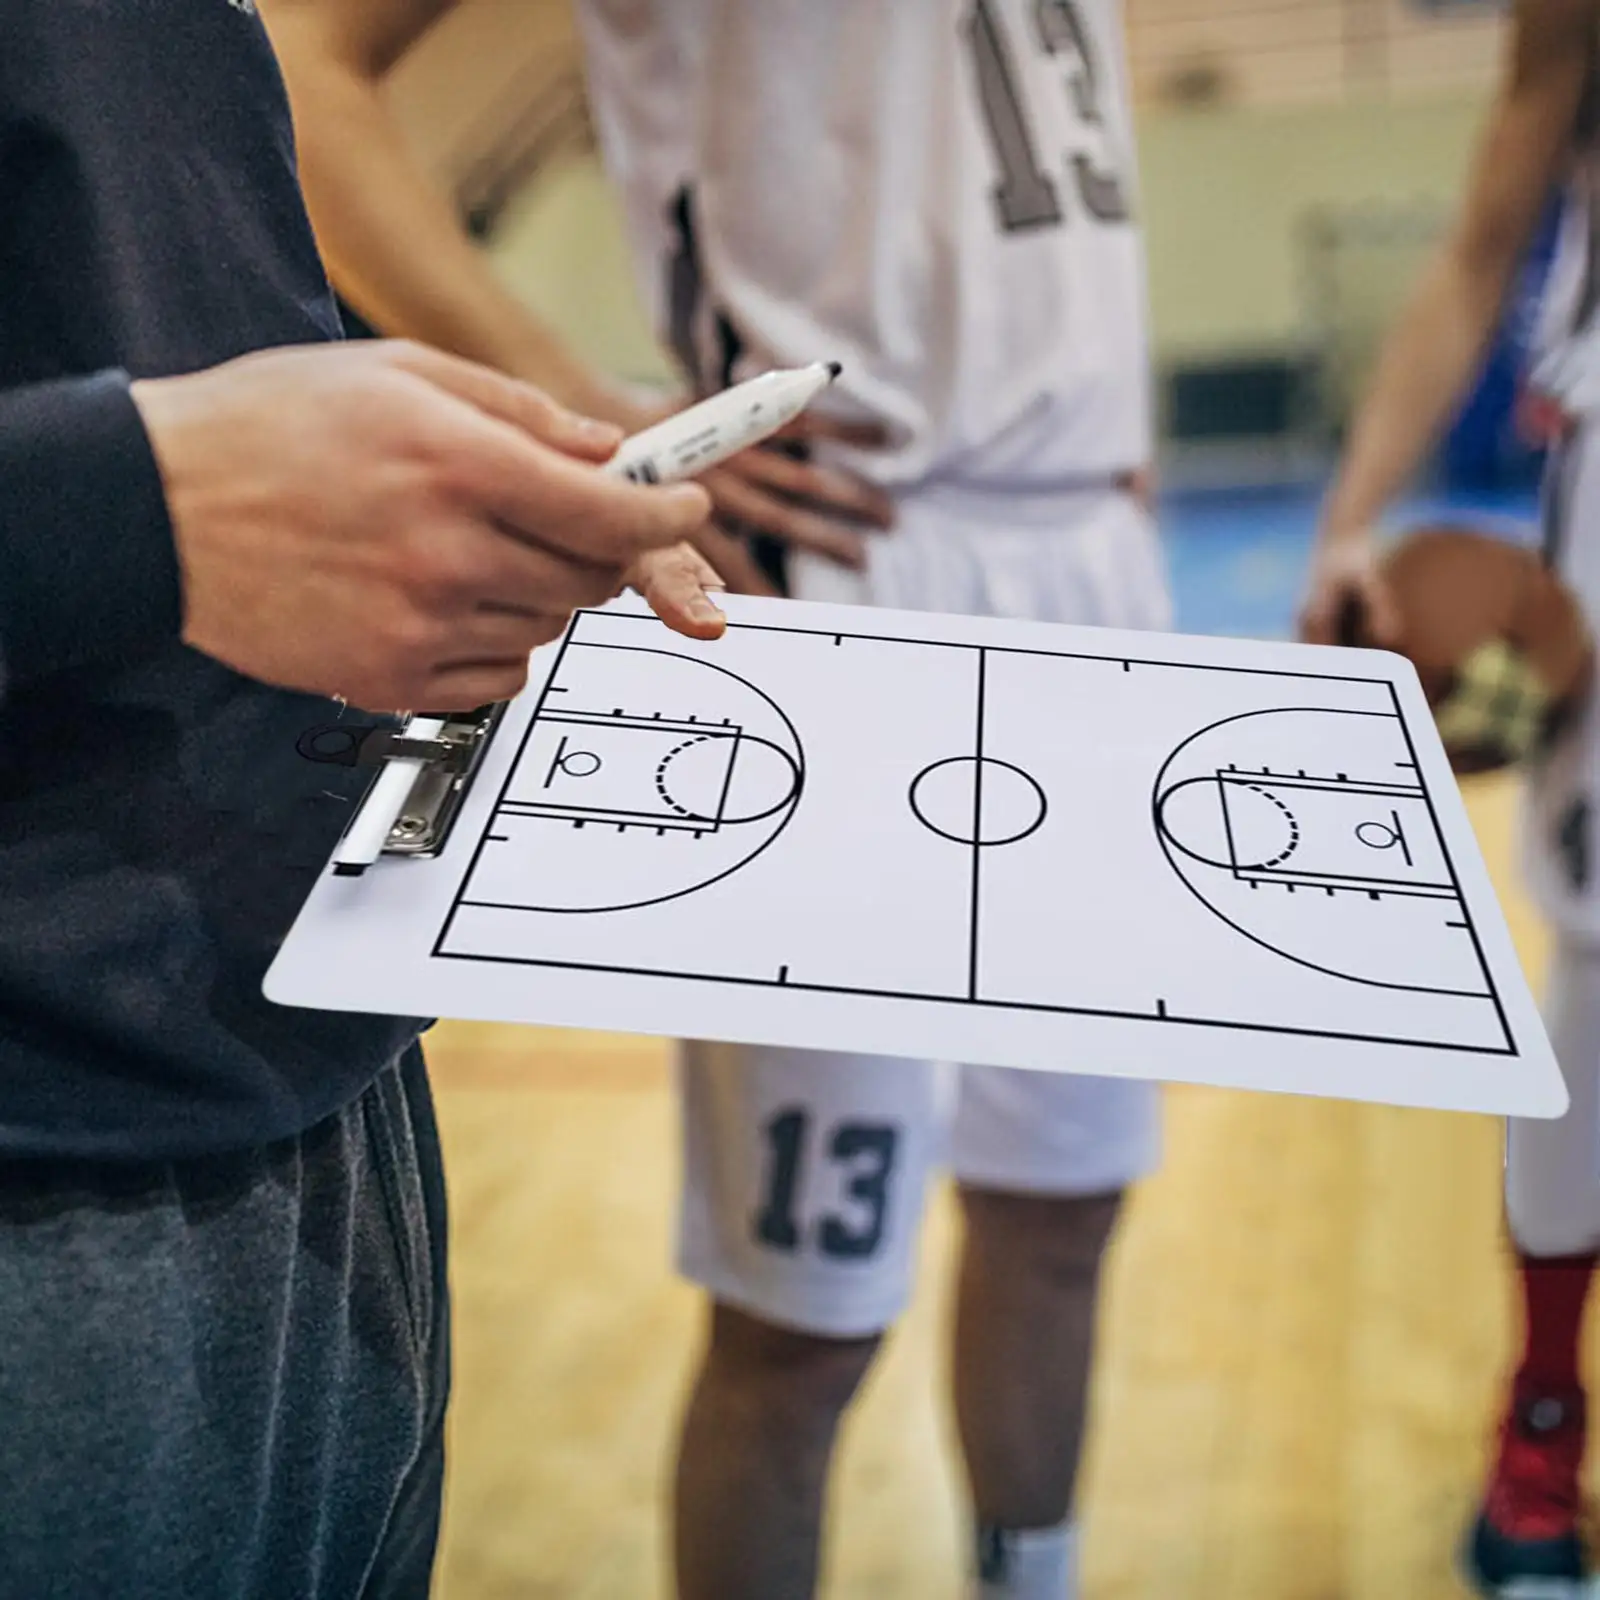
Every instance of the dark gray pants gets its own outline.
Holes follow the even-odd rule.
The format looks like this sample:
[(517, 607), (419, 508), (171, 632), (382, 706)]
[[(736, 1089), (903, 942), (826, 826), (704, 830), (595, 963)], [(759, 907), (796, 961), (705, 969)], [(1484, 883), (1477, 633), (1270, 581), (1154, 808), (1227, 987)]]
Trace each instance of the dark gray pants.
[(0, 1166), (0, 1598), (21, 1600), (425, 1600), (438, 1529), (449, 1360), (444, 1201), (437, 1135), (420, 1052), (412, 1051), (347, 1108), (298, 1138), (233, 1157), (131, 1168), (58, 1163)]

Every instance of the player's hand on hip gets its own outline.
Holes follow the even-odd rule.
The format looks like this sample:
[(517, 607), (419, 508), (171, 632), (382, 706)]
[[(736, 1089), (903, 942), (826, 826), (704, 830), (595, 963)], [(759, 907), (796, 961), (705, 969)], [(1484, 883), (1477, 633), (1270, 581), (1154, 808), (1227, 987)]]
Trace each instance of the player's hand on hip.
[(637, 589), (660, 618), (670, 628), (689, 637), (709, 640), (719, 638), (726, 629), (726, 617), (710, 596), (727, 587), (720, 576), (693, 545), (686, 543), (659, 551), (652, 551), (639, 560), (627, 575), (629, 585)]
[[(879, 424), (847, 422), (808, 411), (793, 419), (769, 441), (740, 453), (698, 477), (710, 496), (720, 534), (697, 540), (734, 593), (770, 594), (777, 592), (749, 555), (743, 541), (750, 536), (766, 536), (792, 548), (810, 551), (857, 570), (866, 564), (866, 537), (894, 526), (894, 502), (884, 491), (852, 472), (808, 459), (813, 445), (826, 444), (868, 452), (887, 447), (888, 432)], [(640, 411), (628, 421), (629, 431), (641, 429), (681, 408), (674, 404)]]
[(289, 348), (257, 354), (191, 376), (137, 382), (132, 389), (162, 473), (184, 586), (184, 640), (239, 671), (280, 686), (346, 698), (369, 709), (438, 709), (506, 699), (522, 688), (529, 651), (559, 634), (574, 609), (611, 599), (641, 555), (676, 545), (703, 526), (710, 505), (693, 485), (643, 488), (595, 471), (620, 440), (618, 429), (572, 416), (538, 391), (465, 361), (402, 342)]
[(744, 451), (705, 474), (702, 479), (721, 522), (737, 524), (744, 533), (769, 536), (791, 548), (815, 553), (852, 569), (862, 569), (867, 559), (866, 538), (893, 526), (893, 503), (881, 489), (846, 471), (791, 454), (780, 440)]
[(1354, 622), (1362, 642), (1383, 647), (1394, 646), (1400, 635), (1400, 618), (1396, 604), (1382, 574), (1377, 543), (1369, 530), (1323, 531), (1314, 553), (1310, 578), (1299, 618), (1299, 635), (1308, 642), (1330, 645), (1353, 642), (1349, 636)]

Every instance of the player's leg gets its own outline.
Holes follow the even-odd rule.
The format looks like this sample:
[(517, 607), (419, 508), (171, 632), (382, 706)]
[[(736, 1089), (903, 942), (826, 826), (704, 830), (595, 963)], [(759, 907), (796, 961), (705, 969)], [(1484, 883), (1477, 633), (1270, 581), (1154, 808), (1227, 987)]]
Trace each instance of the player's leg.
[(1561, 940), (1554, 960), (1546, 1011), (1551, 1038), (1570, 1092), (1568, 1114), (1555, 1121), (1512, 1120), (1508, 1125), (1507, 1212), (1517, 1263), (1524, 1317), (1522, 1348), (1505, 1406), (1495, 1461), (1467, 1557), (1472, 1574), (1485, 1594), (1512, 1594), (1517, 1583), (1540, 1578), (1570, 1580), (1576, 1588), (1586, 1566), (1577, 1526), (1587, 1407), (1579, 1370), (1580, 1331), (1600, 1243), (1600, 950)]
[(679, 1266), (712, 1297), (707, 1340), (686, 1410), (679, 1451), (674, 1522), (675, 1566), (680, 1600), (806, 1600), (815, 1588), (826, 1478), (838, 1424), (873, 1358), (880, 1336), (909, 1297), (925, 1185), (941, 1128), (935, 1071), (922, 1063), (699, 1043), (686, 1046), (681, 1070), (686, 1161)]
[[(1546, 1024), (1569, 1091), (1570, 1109), (1556, 1121), (1513, 1120), (1507, 1131), (1507, 1216), (1523, 1307), (1523, 1345), (1502, 1411), (1500, 1434), (1484, 1502), (1465, 1551), (1470, 1574), (1485, 1594), (1514, 1595), (1521, 1580), (1554, 1580), (1547, 1592), (1559, 1595), (1563, 1579), (1574, 1594), (1586, 1561), (1577, 1533), (1578, 1489), (1585, 1444), (1586, 1406), (1578, 1369), (1579, 1334), (1600, 1239), (1600, 859), (1594, 854), (1594, 795), (1600, 792), (1600, 703), (1593, 694), (1578, 719), (1529, 769), (1522, 816), (1523, 868), (1532, 896), (1558, 935), (1545, 1006)], [(1600, 460), (1587, 429), (1553, 453), (1549, 469), (1545, 552), (1582, 603), (1592, 632), (1600, 625), (1600, 532), (1592, 523), (1591, 508), (1600, 505)]]
[(1101, 1265), (1125, 1187), (1154, 1167), (1159, 1155), (1159, 1089), (1153, 1083), (969, 1067), (962, 1070), (952, 1137), (952, 1166), (960, 1187), (966, 1226), (957, 1302), (954, 1378), (957, 1415), (976, 1522), (977, 1595), (997, 1600), (1065, 1600), (1077, 1594), (1076, 1474), (1083, 1441)]
[(674, 1491), (674, 1564), (678, 1595), (684, 1600), (770, 1596), (777, 1600), (802, 1600), (815, 1592), (820, 1562), (823, 1504), (837, 1426), (876, 1353), (880, 1335), (840, 1340), (784, 1328), (728, 1304), (711, 1301), (706, 1345), (683, 1418)]

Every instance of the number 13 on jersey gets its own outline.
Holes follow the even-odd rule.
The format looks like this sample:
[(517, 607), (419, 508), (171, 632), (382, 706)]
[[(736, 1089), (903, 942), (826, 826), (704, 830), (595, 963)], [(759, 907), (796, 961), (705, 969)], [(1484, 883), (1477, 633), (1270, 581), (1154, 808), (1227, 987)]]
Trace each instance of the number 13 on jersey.
[[(1058, 183), (1043, 166), (1022, 90), (1013, 44), (998, 12), (998, 0), (974, 0), (963, 27), (972, 54), (979, 98), (1000, 175), (993, 192), (1001, 227), (1008, 232), (1061, 225), (1066, 219)], [(1080, 204), (1089, 219), (1101, 223), (1126, 223), (1130, 214), (1126, 184), (1110, 148), (1103, 105), (1105, 82), (1097, 49), (1078, 0), (1031, 0), (1032, 28), (1028, 46), (1061, 61), (1066, 70), (1064, 90), (1087, 143), (1102, 146), (1098, 152), (1081, 148), (1064, 153)]]

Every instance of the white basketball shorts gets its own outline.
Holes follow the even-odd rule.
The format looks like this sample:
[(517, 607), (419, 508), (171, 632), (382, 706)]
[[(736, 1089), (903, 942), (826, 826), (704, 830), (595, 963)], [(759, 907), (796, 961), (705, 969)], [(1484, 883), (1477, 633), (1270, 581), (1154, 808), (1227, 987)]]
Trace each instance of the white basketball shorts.
[[(679, 1268), (718, 1299), (783, 1326), (838, 1338), (874, 1335), (894, 1321), (910, 1296), (927, 1176), (944, 1164), (966, 1185), (1008, 1192), (1061, 1196), (1112, 1193), (1151, 1170), (1159, 1158), (1159, 1087), (1151, 1082), (1093, 1077), (1094, 1062), (1073, 1063), (1073, 1075), (787, 1049), (690, 1042), (681, 1052), (685, 1172), (679, 1243)], [(1130, 496), (1107, 489), (1037, 498), (982, 496), (943, 487), (902, 501), (895, 530), (872, 540), (869, 567), (860, 574), (803, 555), (791, 563), (791, 588), (799, 599), (1135, 628), (1165, 628), (1171, 617), (1162, 554), (1150, 517)]]

